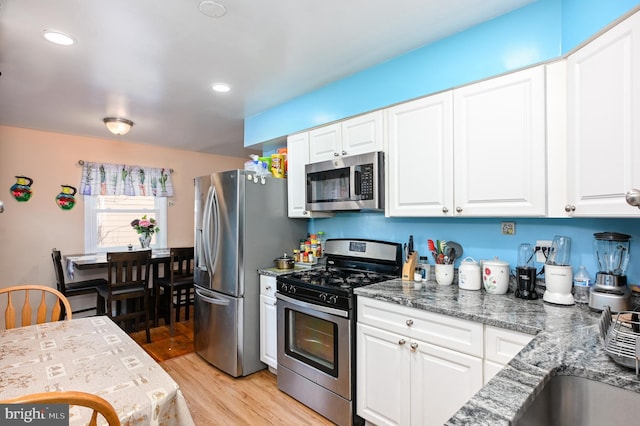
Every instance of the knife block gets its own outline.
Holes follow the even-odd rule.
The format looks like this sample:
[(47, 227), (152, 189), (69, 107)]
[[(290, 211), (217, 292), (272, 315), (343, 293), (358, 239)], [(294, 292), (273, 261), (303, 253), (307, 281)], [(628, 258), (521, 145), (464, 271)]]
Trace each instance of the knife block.
[(402, 276), (402, 281), (414, 281), (414, 273), (417, 265), (418, 257), (418, 251), (414, 251), (409, 254), (408, 258), (403, 265)]

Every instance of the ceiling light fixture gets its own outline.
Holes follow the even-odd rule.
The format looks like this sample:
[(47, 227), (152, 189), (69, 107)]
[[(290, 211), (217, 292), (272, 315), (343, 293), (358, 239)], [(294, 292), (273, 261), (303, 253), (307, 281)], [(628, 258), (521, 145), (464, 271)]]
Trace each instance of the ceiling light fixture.
[(43, 38), (52, 43), (63, 46), (69, 46), (75, 44), (75, 39), (67, 34), (54, 30), (45, 29), (42, 33)]
[(228, 92), (232, 89), (231, 88), (228, 84), (224, 83), (216, 83), (212, 84), (212, 89), (217, 92), (224, 93)]
[(130, 120), (124, 118), (116, 117), (107, 117), (103, 119), (103, 120), (108, 130), (112, 133), (116, 135), (124, 135), (128, 133), (131, 128), (134, 124), (134, 122)]
[(225, 6), (215, 1), (209, 0), (205, 0), (200, 2), (199, 7), (200, 12), (209, 17), (214, 18), (220, 18), (226, 14), (226, 10)]

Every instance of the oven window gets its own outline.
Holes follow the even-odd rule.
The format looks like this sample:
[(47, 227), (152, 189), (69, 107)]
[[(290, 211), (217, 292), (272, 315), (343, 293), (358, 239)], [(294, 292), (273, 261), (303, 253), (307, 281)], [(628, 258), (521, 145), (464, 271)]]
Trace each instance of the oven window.
[(306, 314), (295, 310), (286, 309), (285, 340), (285, 351), (288, 355), (314, 367), (334, 377), (338, 377), (337, 354), (337, 349), (338, 329), (335, 323)]
[(322, 202), (327, 202), (348, 201), (350, 198), (350, 168), (342, 168), (336, 170), (326, 171), (309, 174), (307, 177), (307, 193), (308, 201), (313, 203)]

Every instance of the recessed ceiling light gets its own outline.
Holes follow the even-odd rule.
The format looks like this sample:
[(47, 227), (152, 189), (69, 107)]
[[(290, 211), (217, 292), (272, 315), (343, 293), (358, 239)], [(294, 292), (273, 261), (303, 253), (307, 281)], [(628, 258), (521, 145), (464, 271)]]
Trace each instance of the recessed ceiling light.
[(217, 92), (223, 93), (228, 92), (232, 89), (231, 88), (228, 84), (224, 83), (216, 83), (212, 84), (212, 89)]
[(58, 31), (46, 29), (42, 31), (42, 36), (48, 41), (58, 45), (67, 46), (75, 44), (74, 38), (68, 35)]
[(214, 18), (220, 18), (226, 14), (226, 10), (225, 6), (215, 1), (209, 0), (205, 0), (200, 2), (199, 7), (200, 12), (207, 16)]

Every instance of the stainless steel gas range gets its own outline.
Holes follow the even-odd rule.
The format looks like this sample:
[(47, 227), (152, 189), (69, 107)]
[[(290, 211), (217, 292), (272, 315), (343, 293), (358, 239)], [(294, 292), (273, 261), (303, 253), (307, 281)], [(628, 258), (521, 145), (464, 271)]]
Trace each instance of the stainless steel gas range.
[(362, 419), (355, 415), (355, 361), (356, 357), (355, 338), (356, 321), (354, 288), (399, 277), (402, 269), (402, 246), (397, 243), (359, 239), (328, 239), (325, 245), (326, 267), (279, 276), (277, 280), (277, 292), (278, 388), (339, 425), (362, 424)]

